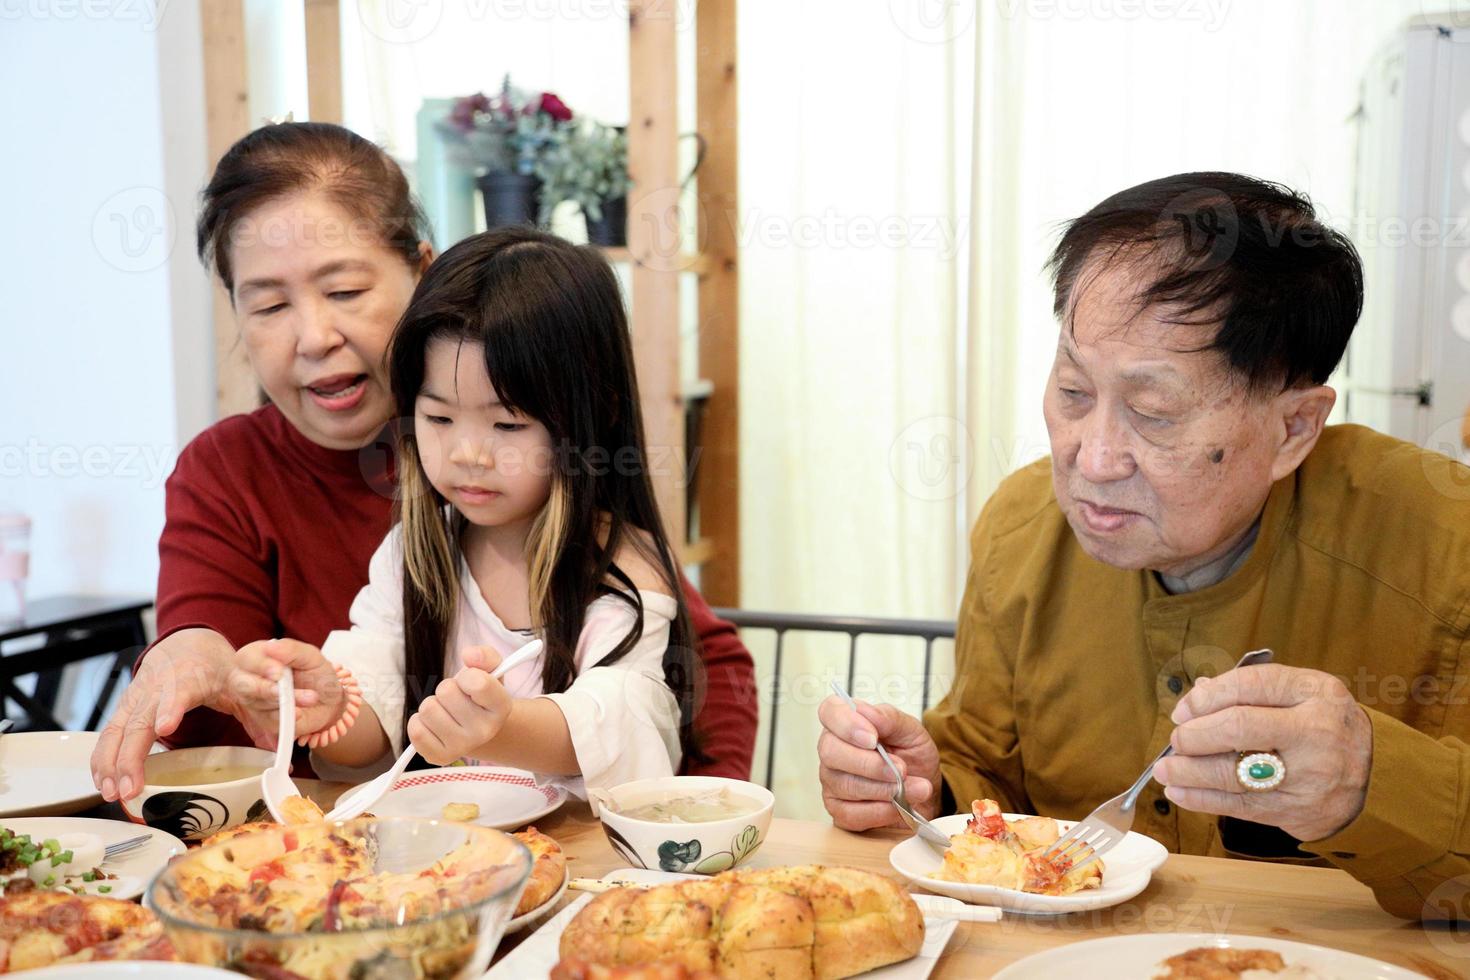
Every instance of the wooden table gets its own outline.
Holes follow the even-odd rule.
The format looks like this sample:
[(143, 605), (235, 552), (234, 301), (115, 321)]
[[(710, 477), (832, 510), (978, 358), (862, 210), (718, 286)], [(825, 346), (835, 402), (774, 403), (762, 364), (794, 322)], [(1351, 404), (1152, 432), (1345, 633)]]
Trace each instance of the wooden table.
[[(1395, 963), (1439, 980), (1470, 980), (1470, 938), (1392, 917), (1378, 908), (1369, 889), (1339, 870), (1171, 854), (1142, 895), (1110, 909), (1052, 917), (1009, 915), (999, 923), (961, 923), (932, 976), (939, 978), (982, 978), (1028, 955), (1068, 943), (1100, 937), (1157, 932), (1195, 932), (1258, 935), (1322, 945)], [(906, 835), (898, 830), (851, 834), (824, 823), (775, 819), (765, 843), (750, 862), (753, 867), (814, 863), (847, 865), (893, 875), (887, 852)], [(586, 804), (574, 801), (535, 823), (538, 828), (556, 839), (568, 855), (572, 876), (599, 877), (628, 863), (612, 850)], [(301, 780), (300, 786), (326, 809), (345, 786)], [(511, 936), (502, 947), (502, 954), (522, 937)]]

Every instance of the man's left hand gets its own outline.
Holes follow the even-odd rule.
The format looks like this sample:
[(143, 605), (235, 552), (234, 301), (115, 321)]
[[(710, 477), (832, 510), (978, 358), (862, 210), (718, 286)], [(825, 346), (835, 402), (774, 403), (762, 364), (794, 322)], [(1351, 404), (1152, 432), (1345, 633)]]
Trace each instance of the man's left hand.
[[(1235, 669), (1214, 678), (1201, 679), (1173, 711), (1175, 755), (1161, 761), (1153, 772), (1171, 802), (1187, 810), (1227, 816), (1278, 827), (1301, 841), (1317, 841), (1344, 829), (1363, 809), (1372, 758), (1372, 731), (1369, 717), (1340, 680), (1322, 671), (1268, 664)], [(1286, 774), (1283, 784), (1267, 792), (1248, 792), (1235, 775), (1240, 752), (1273, 751), (1284, 761)]]

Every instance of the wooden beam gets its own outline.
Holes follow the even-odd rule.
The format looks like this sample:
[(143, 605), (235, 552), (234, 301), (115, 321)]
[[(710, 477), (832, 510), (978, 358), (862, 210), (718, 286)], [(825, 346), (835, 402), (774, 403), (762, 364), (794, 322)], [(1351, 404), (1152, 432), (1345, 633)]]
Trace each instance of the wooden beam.
[(339, 0), (305, 0), (304, 6), (309, 118), (313, 121), (342, 123), (342, 87), (340, 5)]
[[(248, 68), (243, 0), (202, 0), (200, 9), (208, 155), (210, 173), (228, 148), (249, 130), (248, 103)], [(213, 309), (216, 376), (217, 411), (219, 418), (253, 409), (259, 405), (259, 388), (245, 356), (229, 297), (216, 281)]]
[(702, 251), (699, 297), (699, 360), (701, 376), (714, 384), (705, 409), (699, 477), (700, 536), (710, 543), (708, 562), (701, 568), (700, 589), (712, 605), (738, 607), (740, 603), (739, 340), (738, 199), (738, 154), (736, 0), (699, 0), (696, 25), (697, 128), (707, 141), (707, 155), (698, 176)]
[(658, 0), (631, 0), (629, 11), (630, 118), (629, 127), (629, 170), (633, 187), (629, 195), (628, 248), (632, 256), (631, 299), (633, 343), (654, 487), (668, 536), (679, 547), (686, 539), (686, 517), (683, 496), (687, 484), (679, 350), (679, 263), (684, 252), (680, 241), (677, 106), (677, 5)]

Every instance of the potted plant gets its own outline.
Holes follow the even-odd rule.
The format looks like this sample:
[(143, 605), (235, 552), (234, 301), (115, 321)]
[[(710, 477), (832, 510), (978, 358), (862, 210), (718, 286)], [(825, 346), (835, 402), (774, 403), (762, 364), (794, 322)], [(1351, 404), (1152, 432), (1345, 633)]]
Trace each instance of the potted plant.
[(558, 96), (551, 92), (527, 93), (513, 86), (507, 74), (500, 90), (494, 97), (479, 93), (456, 100), (448, 116), (435, 126), (450, 147), (451, 157), (459, 164), (478, 172), (476, 183), (482, 193), (487, 229), (512, 224), (535, 224), (541, 214), (539, 164), (547, 149), (555, 143), (558, 132), (572, 122), (573, 113)]
[(604, 246), (626, 246), (627, 193), (629, 188), (626, 131), (622, 128), (587, 120), (578, 125), (568, 125), (558, 130), (539, 160), (536, 172), (543, 182), (540, 217), (543, 224), (548, 223), (551, 212), (562, 201), (574, 201), (586, 219), (588, 238), (591, 243)]

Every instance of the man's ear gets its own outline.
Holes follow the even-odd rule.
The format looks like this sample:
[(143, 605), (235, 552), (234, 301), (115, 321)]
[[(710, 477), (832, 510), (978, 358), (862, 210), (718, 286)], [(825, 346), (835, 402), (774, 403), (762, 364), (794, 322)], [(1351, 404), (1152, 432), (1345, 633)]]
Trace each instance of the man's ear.
[(1272, 481), (1280, 480), (1297, 469), (1314, 448), (1336, 401), (1336, 391), (1324, 384), (1309, 387), (1289, 389), (1276, 397), (1273, 414), (1281, 423), (1281, 439), (1272, 468)]
[(417, 269), (417, 275), (421, 278), (425, 273), (432, 262), (436, 257), (436, 253), (431, 242), (427, 240), (421, 240), (418, 245), (419, 257), (419, 263)]

